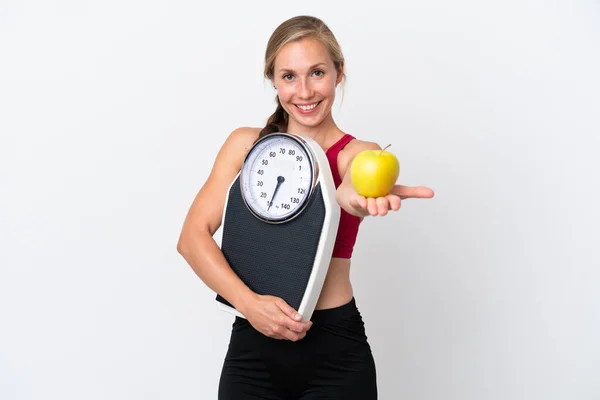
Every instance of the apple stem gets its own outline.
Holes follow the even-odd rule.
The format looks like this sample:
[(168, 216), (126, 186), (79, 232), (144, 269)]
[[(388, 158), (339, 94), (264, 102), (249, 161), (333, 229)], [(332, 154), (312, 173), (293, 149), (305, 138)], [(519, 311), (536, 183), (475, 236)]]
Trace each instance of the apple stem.
[(383, 149), (382, 149), (379, 155), (381, 155), (383, 152), (384, 151), (389, 147), (392, 145), (390, 144), (389, 144)]

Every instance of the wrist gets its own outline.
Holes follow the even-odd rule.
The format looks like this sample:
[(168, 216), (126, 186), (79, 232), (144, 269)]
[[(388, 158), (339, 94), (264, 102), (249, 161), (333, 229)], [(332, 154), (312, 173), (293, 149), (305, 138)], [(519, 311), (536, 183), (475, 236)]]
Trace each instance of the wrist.
[(339, 206), (347, 212), (351, 213), (352, 208), (350, 205), (349, 199), (351, 198), (352, 191), (351, 193), (342, 182), (342, 186), (341, 184), (336, 191), (336, 200)]
[(345, 208), (346, 205), (344, 204), (345, 200), (345, 191), (343, 185), (343, 184), (339, 187), (337, 188), (336, 193), (336, 200), (338, 204), (339, 205), (343, 208)]
[(258, 294), (257, 294), (248, 288), (244, 288), (247, 289), (240, 293), (235, 302), (234, 307), (241, 313), (245, 316), (248, 310), (253, 308), (253, 305), (258, 298)]

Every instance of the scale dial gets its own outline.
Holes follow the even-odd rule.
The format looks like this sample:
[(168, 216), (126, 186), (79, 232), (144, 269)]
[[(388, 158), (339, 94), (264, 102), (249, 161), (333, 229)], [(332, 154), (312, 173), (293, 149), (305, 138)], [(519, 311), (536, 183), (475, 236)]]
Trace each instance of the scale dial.
[(312, 153), (306, 142), (299, 137), (291, 134), (279, 133), (274, 133), (265, 136), (255, 143), (248, 153), (243, 164), (240, 174), (241, 193), (247, 207), (258, 218), (268, 223), (282, 223), (290, 220), (298, 216), (307, 204), (314, 190), (318, 171), (318, 166)]

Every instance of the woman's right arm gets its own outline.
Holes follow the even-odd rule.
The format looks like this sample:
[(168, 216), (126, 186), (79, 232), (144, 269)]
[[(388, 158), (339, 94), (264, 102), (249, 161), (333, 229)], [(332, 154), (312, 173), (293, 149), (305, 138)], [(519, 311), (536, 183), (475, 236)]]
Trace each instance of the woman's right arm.
[(296, 311), (283, 300), (277, 297), (255, 294), (232, 270), (214, 239), (213, 236), (221, 224), (228, 189), (240, 170), (245, 156), (257, 136), (257, 132), (250, 128), (238, 128), (231, 133), (219, 151), (208, 179), (201, 188), (192, 203), (185, 219), (177, 245), (177, 250), (184, 258), (196, 274), (209, 288), (223, 297), (247, 318), (256, 329), (268, 336), (282, 339), (297, 340), (305, 336), (312, 323), (308, 321), (302, 324), (296, 316)]

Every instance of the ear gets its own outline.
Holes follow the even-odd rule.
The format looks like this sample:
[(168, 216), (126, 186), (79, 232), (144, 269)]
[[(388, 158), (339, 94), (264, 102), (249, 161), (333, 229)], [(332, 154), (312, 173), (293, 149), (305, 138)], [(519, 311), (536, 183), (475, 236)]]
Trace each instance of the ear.
[(339, 68), (337, 70), (336, 86), (341, 82), (344, 76), (345, 71), (344, 64), (341, 64)]

